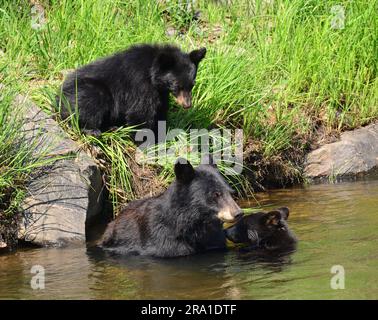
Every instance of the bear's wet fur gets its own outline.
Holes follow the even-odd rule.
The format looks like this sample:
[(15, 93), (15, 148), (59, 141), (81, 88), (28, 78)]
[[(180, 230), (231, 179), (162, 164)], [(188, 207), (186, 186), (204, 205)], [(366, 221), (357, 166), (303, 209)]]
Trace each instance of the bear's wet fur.
[(171, 257), (184, 256), (213, 249), (226, 249), (226, 241), (223, 226), (224, 221), (230, 222), (241, 218), (242, 211), (233, 199), (231, 195), (232, 190), (223, 178), (214, 164), (202, 164), (195, 168), (185, 159), (179, 158), (174, 167), (176, 179), (165, 192), (158, 196), (131, 202), (108, 226), (99, 244), (101, 248), (120, 254), (128, 254), (147, 255), (157, 257)]
[(104, 131), (122, 126), (131, 126), (138, 125), (142, 128), (151, 129), (157, 135), (157, 122), (166, 120), (170, 92), (176, 99), (177, 103), (186, 108), (191, 107), (191, 92), (195, 82), (199, 62), (203, 59), (206, 53), (205, 47), (186, 54), (176, 47), (167, 45), (166, 46), (142, 44), (133, 46), (126, 50), (96, 61), (77, 69), (68, 76), (62, 85), (61, 92), (56, 98), (62, 120), (65, 119), (78, 110), (79, 118), (79, 126), (85, 133), (97, 135)]
[(295, 249), (297, 241), (296, 237), (289, 227), (287, 222), (289, 215), (289, 209), (285, 206), (269, 212), (260, 212), (245, 216), (232, 226), (224, 230), (227, 237), (231, 242), (245, 244), (250, 248), (262, 248), (271, 250), (288, 249)]

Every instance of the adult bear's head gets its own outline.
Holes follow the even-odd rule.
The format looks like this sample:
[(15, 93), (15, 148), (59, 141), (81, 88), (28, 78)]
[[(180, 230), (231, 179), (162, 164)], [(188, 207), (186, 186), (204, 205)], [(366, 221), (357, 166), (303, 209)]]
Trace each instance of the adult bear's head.
[(173, 95), (177, 103), (185, 108), (190, 108), (192, 105), (192, 88), (194, 87), (199, 63), (206, 55), (206, 49), (204, 48), (192, 51), (188, 54), (183, 52), (177, 48), (172, 46), (166, 46), (160, 48), (153, 62), (151, 74), (152, 83), (161, 90), (170, 91)]
[(217, 221), (218, 223), (227, 222), (234, 222), (242, 217), (243, 212), (234, 200), (231, 195), (233, 191), (220, 174), (216, 166), (211, 158), (209, 164), (203, 164), (195, 168), (185, 159), (179, 158), (176, 163), (174, 168), (176, 179), (173, 185), (173, 191), (175, 194), (176, 205), (186, 208), (187, 212), (183, 212), (186, 219), (203, 223)]

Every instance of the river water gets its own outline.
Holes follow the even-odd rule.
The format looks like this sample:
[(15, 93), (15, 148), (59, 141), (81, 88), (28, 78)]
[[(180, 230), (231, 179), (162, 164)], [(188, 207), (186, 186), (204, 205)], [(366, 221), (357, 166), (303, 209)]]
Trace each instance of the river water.
[[(255, 199), (241, 201), (242, 207), (253, 207), (260, 206), (266, 209), (287, 205), (291, 210), (289, 224), (299, 239), (297, 251), (289, 253), (260, 255), (240, 253), (236, 250), (209, 253), (181, 258), (164, 260), (138, 257), (126, 258), (108, 257), (98, 252), (81, 247), (66, 249), (39, 249), (31, 248), (19, 250), (15, 253), (0, 256), (0, 299), (163, 299), (168, 298), (191, 299), (378, 299), (378, 180), (324, 185), (315, 185), (304, 188), (283, 189), (257, 194)], [(45, 275), (44, 289), (33, 289), (31, 284), (35, 283), (31, 269), (35, 265), (43, 267)], [(337, 274), (331, 273), (332, 266), (336, 266)], [(344, 272), (344, 289), (340, 288), (343, 283), (342, 278)]]

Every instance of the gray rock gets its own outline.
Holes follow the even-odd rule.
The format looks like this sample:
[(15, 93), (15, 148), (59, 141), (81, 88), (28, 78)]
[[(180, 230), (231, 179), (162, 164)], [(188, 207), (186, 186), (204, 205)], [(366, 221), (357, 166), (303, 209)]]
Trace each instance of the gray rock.
[(371, 125), (355, 130), (342, 133), (339, 141), (324, 145), (308, 154), (305, 164), (305, 175), (311, 179), (319, 179), (326, 178), (339, 179), (345, 177), (352, 177), (358, 175), (366, 175), (367, 173), (375, 171), (378, 167), (378, 124), (371, 124)]
[(43, 154), (45, 159), (51, 159), (50, 163), (39, 172), (34, 175), (27, 188), (27, 195), (22, 205), (23, 210), (19, 233), (19, 238), (37, 245), (50, 246), (59, 246), (77, 243), (84, 243), (86, 238), (86, 224), (101, 214), (104, 200), (103, 191), (103, 182), (101, 172), (93, 160), (62, 130), (54, 119), (48, 115), (26, 98), (22, 96), (16, 96), (16, 106), (24, 120), (23, 131), (24, 137), (30, 145), (35, 156)]

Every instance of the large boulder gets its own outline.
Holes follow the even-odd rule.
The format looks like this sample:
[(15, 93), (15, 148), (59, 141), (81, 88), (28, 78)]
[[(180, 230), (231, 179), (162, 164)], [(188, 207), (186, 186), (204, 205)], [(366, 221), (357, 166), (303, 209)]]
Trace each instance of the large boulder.
[(33, 176), (27, 187), (27, 195), (22, 205), (23, 210), (19, 232), (19, 238), (37, 245), (50, 246), (59, 246), (76, 243), (84, 243), (86, 239), (86, 225), (101, 215), (104, 201), (103, 182), (102, 175), (97, 165), (80, 147), (78, 143), (74, 142), (60, 127), (56, 121), (25, 97), (17, 96), (15, 103), (24, 121), (23, 128), (24, 138), (30, 145), (35, 155), (43, 154), (44, 159), (50, 159), (45, 167)]
[(305, 162), (305, 175), (311, 180), (334, 179), (341, 180), (339, 179), (354, 177), (358, 175), (365, 175), (371, 172), (375, 172), (378, 167), (378, 124), (371, 124), (371, 125), (355, 130), (342, 133), (339, 141), (325, 145), (309, 153)]

